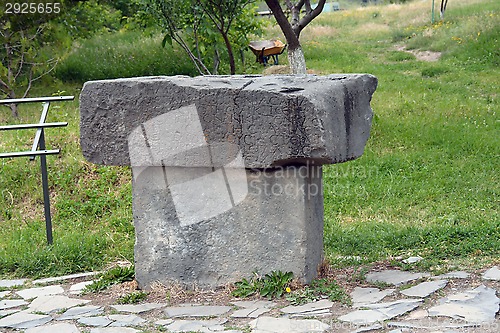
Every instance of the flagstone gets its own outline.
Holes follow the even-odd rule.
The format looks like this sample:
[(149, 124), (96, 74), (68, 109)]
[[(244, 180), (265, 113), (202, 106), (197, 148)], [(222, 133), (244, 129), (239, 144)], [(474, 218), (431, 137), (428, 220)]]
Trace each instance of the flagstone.
[(165, 314), (170, 317), (203, 317), (218, 316), (223, 314), (229, 312), (232, 308), (228, 306), (181, 306), (179, 307), (169, 307), (164, 310)]
[(167, 328), (169, 332), (175, 332), (173, 333), (182, 332), (197, 332), (208, 333), (215, 332), (224, 331), (225, 327), (221, 325), (221, 321), (217, 320), (204, 320), (206, 321), (198, 320), (176, 320), (165, 328)]
[(20, 286), (24, 285), (27, 280), (28, 279), (19, 279), (9, 280), (3, 279), (5, 280), (0, 280), (0, 288), (11, 288)]
[(263, 300), (254, 300), (252, 301), (234, 301), (230, 303), (234, 305), (243, 308), (270, 308), (276, 306), (276, 303), (271, 301)]
[(167, 304), (161, 303), (143, 303), (145, 304), (130, 305), (132, 304), (120, 305), (112, 305), (111, 307), (115, 309), (116, 311), (120, 312), (137, 313), (141, 313), (149, 311), (155, 309), (164, 308)]
[(97, 275), (101, 273), (102, 272), (88, 272), (84, 273), (79, 273), (67, 275), (56, 277), (52, 277), (41, 279), (35, 280), (31, 283), (36, 284), (45, 284), (63, 281), (74, 279), (83, 278)]
[(112, 323), (113, 321), (108, 318), (104, 316), (95, 316), (93, 317), (82, 317), (77, 320), (78, 323), (88, 326), (99, 327), (105, 327)]
[(147, 321), (138, 316), (133, 314), (128, 314), (130, 315), (109, 315), (108, 318), (114, 322), (109, 325), (109, 326), (118, 327), (131, 326), (135, 326), (140, 325), (146, 322)]
[(19, 309), (9, 309), (7, 310), (0, 310), (0, 318), (4, 317), (17, 312), (22, 311)]
[(397, 270), (387, 270), (379, 272), (373, 272), (366, 275), (366, 282), (381, 282), (397, 286), (426, 277), (428, 277), (431, 275), (428, 273), (415, 273)]
[(441, 316), (464, 320), (468, 322), (480, 323), (483, 322), (490, 322), (495, 320), (495, 316), (499, 309), (500, 300), (496, 295), (496, 290), (482, 285), (474, 289), (442, 298), (439, 301), (440, 305), (432, 307), (428, 310), (430, 316)]
[(329, 329), (329, 325), (326, 324), (318, 320), (312, 319), (301, 319), (303, 320), (284, 318), (277, 318), (271, 317), (263, 316), (253, 320), (249, 324), (252, 329), (254, 333), (310, 333), (323, 332)]
[(4, 298), (5, 297), (11, 293), (10, 291), (3, 291), (1, 292), (0, 293), (0, 299)]
[(90, 333), (139, 333), (140, 331), (136, 329), (128, 327), (97, 327), (99, 328), (94, 328), (90, 330)]
[(423, 298), (427, 297), (438, 290), (442, 289), (447, 285), (448, 281), (446, 280), (433, 280), (435, 281), (424, 282), (417, 285), (408, 289), (403, 290), (399, 293), (411, 297), (418, 297)]
[(340, 321), (349, 322), (359, 325), (362, 324), (366, 325), (394, 318), (410, 311), (418, 307), (422, 302), (422, 300), (416, 299), (406, 299), (404, 300), (398, 300), (393, 302), (369, 304), (365, 305), (366, 309), (356, 310), (338, 318)]
[(95, 281), (86, 281), (78, 283), (77, 283), (71, 286), (69, 290), (70, 293), (73, 294), (80, 294), (83, 289), (94, 282)]
[(453, 271), (455, 272), (451, 272), (444, 274), (440, 275), (431, 277), (433, 279), (465, 279), (469, 278), (470, 274), (464, 271)]
[(367, 304), (375, 303), (380, 301), (384, 298), (394, 293), (395, 289), (387, 289), (382, 291), (377, 288), (371, 288), (355, 287), (353, 291), (350, 295), (352, 300), (353, 306), (355, 308), (357, 308)]
[(64, 293), (64, 289), (59, 285), (56, 285), (52, 286), (41, 287), (25, 289), (16, 292), (16, 294), (26, 300), (33, 299), (40, 296), (46, 296), (60, 294)]
[(0, 300), (0, 310), (10, 309), (13, 308), (29, 304), (26, 301), (22, 300)]
[(333, 302), (332, 302), (328, 300), (322, 300), (314, 302), (303, 305), (295, 306), (288, 306), (282, 309), (281, 308), (281, 312), (288, 314), (308, 314), (315, 311), (320, 310), (329, 310), (333, 306)]
[(52, 320), (52, 317), (48, 315), (33, 314), (26, 311), (21, 311), (0, 319), (0, 327), (6, 327), (18, 329), (26, 329), (34, 327), (43, 325), (47, 323)]
[(35, 299), (28, 307), (30, 312), (50, 313), (59, 311), (63, 309), (67, 309), (84, 304), (89, 303), (91, 300), (77, 299), (73, 299), (66, 296), (56, 295), (54, 296), (40, 296)]
[(82, 317), (86, 317), (99, 315), (103, 313), (104, 311), (102, 307), (98, 306), (78, 306), (80, 307), (75, 307), (71, 308), (64, 312), (61, 316), (56, 319), (60, 321), (63, 320), (68, 320), (77, 319)]
[(246, 309), (242, 309), (234, 311), (231, 315), (232, 318), (256, 318), (263, 314), (268, 312), (272, 310), (269, 308), (248, 308)]
[(58, 324), (46, 325), (27, 329), (24, 333), (78, 333), (80, 332), (76, 325), (69, 323), (56, 323)]
[(483, 279), (498, 281), (500, 281), (500, 270), (496, 265), (485, 272), (482, 274)]
[(350, 333), (358, 333), (369, 332), (371, 331), (383, 329), (383, 326), (380, 324), (376, 324), (374, 325), (361, 327), (355, 330)]

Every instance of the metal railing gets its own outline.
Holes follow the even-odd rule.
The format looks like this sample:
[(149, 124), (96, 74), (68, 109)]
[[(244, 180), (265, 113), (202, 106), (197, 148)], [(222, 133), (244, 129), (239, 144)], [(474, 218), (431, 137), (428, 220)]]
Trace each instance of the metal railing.
[(46, 235), (48, 244), (53, 244), (52, 226), (50, 208), (50, 199), (48, 183), (46, 155), (52, 155), (59, 154), (60, 149), (47, 150), (45, 144), (45, 128), (62, 127), (67, 126), (68, 122), (59, 122), (45, 123), (51, 102), (74, 100), (74, 96), (59, 96), (57, 97), (51, 97), (29, 98), (0, 100), (0, 104), (12, 104), (31, 103), (42, 102), (43, 107), (41, 116), (39, 122), (34, 124), (21, 124), (0, 126), (0, 131), (14, 130), (37, 129), (31, 151), (25, 151), (5, 153), (0, 153), (0, 158), (30, 157), (32, 161), (38, 156), (40, 156), (40, 164), (42, 176), (42, 183), (44, 202), (44, 211), (46, 226)]

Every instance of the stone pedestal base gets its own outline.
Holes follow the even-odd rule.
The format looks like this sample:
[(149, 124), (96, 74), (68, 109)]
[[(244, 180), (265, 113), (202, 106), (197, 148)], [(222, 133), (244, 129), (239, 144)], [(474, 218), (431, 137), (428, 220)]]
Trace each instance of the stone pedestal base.
[(141, 288), (147, 287), (156, 281), (164, 283), (176, 281), (188, 286), (213, 287), (251, 277), (254, 271), (264, 275), (274, 270), (290, 271), (307, 283), (316, 276), (317, 268), (322, 259), (323, 213), (322, 179), (320, 166), (290, 166), (268, 170), (193, 168), (159, 167), (134, 168), (133, 206), (136, 235), (135, 256), (136, 278)]

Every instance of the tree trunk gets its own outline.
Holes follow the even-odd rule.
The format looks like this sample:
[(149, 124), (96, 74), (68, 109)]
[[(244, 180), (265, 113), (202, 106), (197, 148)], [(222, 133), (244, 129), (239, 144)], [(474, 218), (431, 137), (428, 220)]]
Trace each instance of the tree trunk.
[(292, 74), (307, 74), (306, 68), (306, 64), (304, 54), (302, 49), (300, 45), (298, 47), (294, 48), (289, 48), (288, 51), (288, 59)]
[(234, 55), (233, 52), (231, 44), (229, 40), (229, 38), (226, 32), (222, 31), (221, 32), (222, 36), (224, 40), (227, 50), (229, 59), (230, 67), (230, 73), (231, 75), (235, 75), (236, 72)]
[(11, 110), (12, 116), (16, 118), (18, 118), (17, 104), (10, 104), (9, 106)]

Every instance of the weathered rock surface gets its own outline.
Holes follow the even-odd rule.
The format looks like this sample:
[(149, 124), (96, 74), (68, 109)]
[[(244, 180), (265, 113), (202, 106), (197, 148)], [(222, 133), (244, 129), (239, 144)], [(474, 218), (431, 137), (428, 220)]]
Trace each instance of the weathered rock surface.
[[(228, 142), (238, 146), (242, 153), (246, 168), (263, 168), (286, 164), (294, 160), (313, 160), (320, 164), (337, 163), (353, 159), (361, 155), (370, 130), (372, 113), (369, 103), (378, 82), (374, 76), (362, 74), (314, 76), (281, 76), (185, 77), (150, 77), (86, 82), (80, 96), (81, 120), (81, 145), (84, 156), (91, 162), (102, 164), (130, 165), (128, 137), (132, 132), (150, 119), (181, 108), (192, 106), (196, 108), (208, 143)], [(184, 166), (181, 160), (168, 160), (166, 166)], [(168, 130), (159, 134), (169, 136)]]

